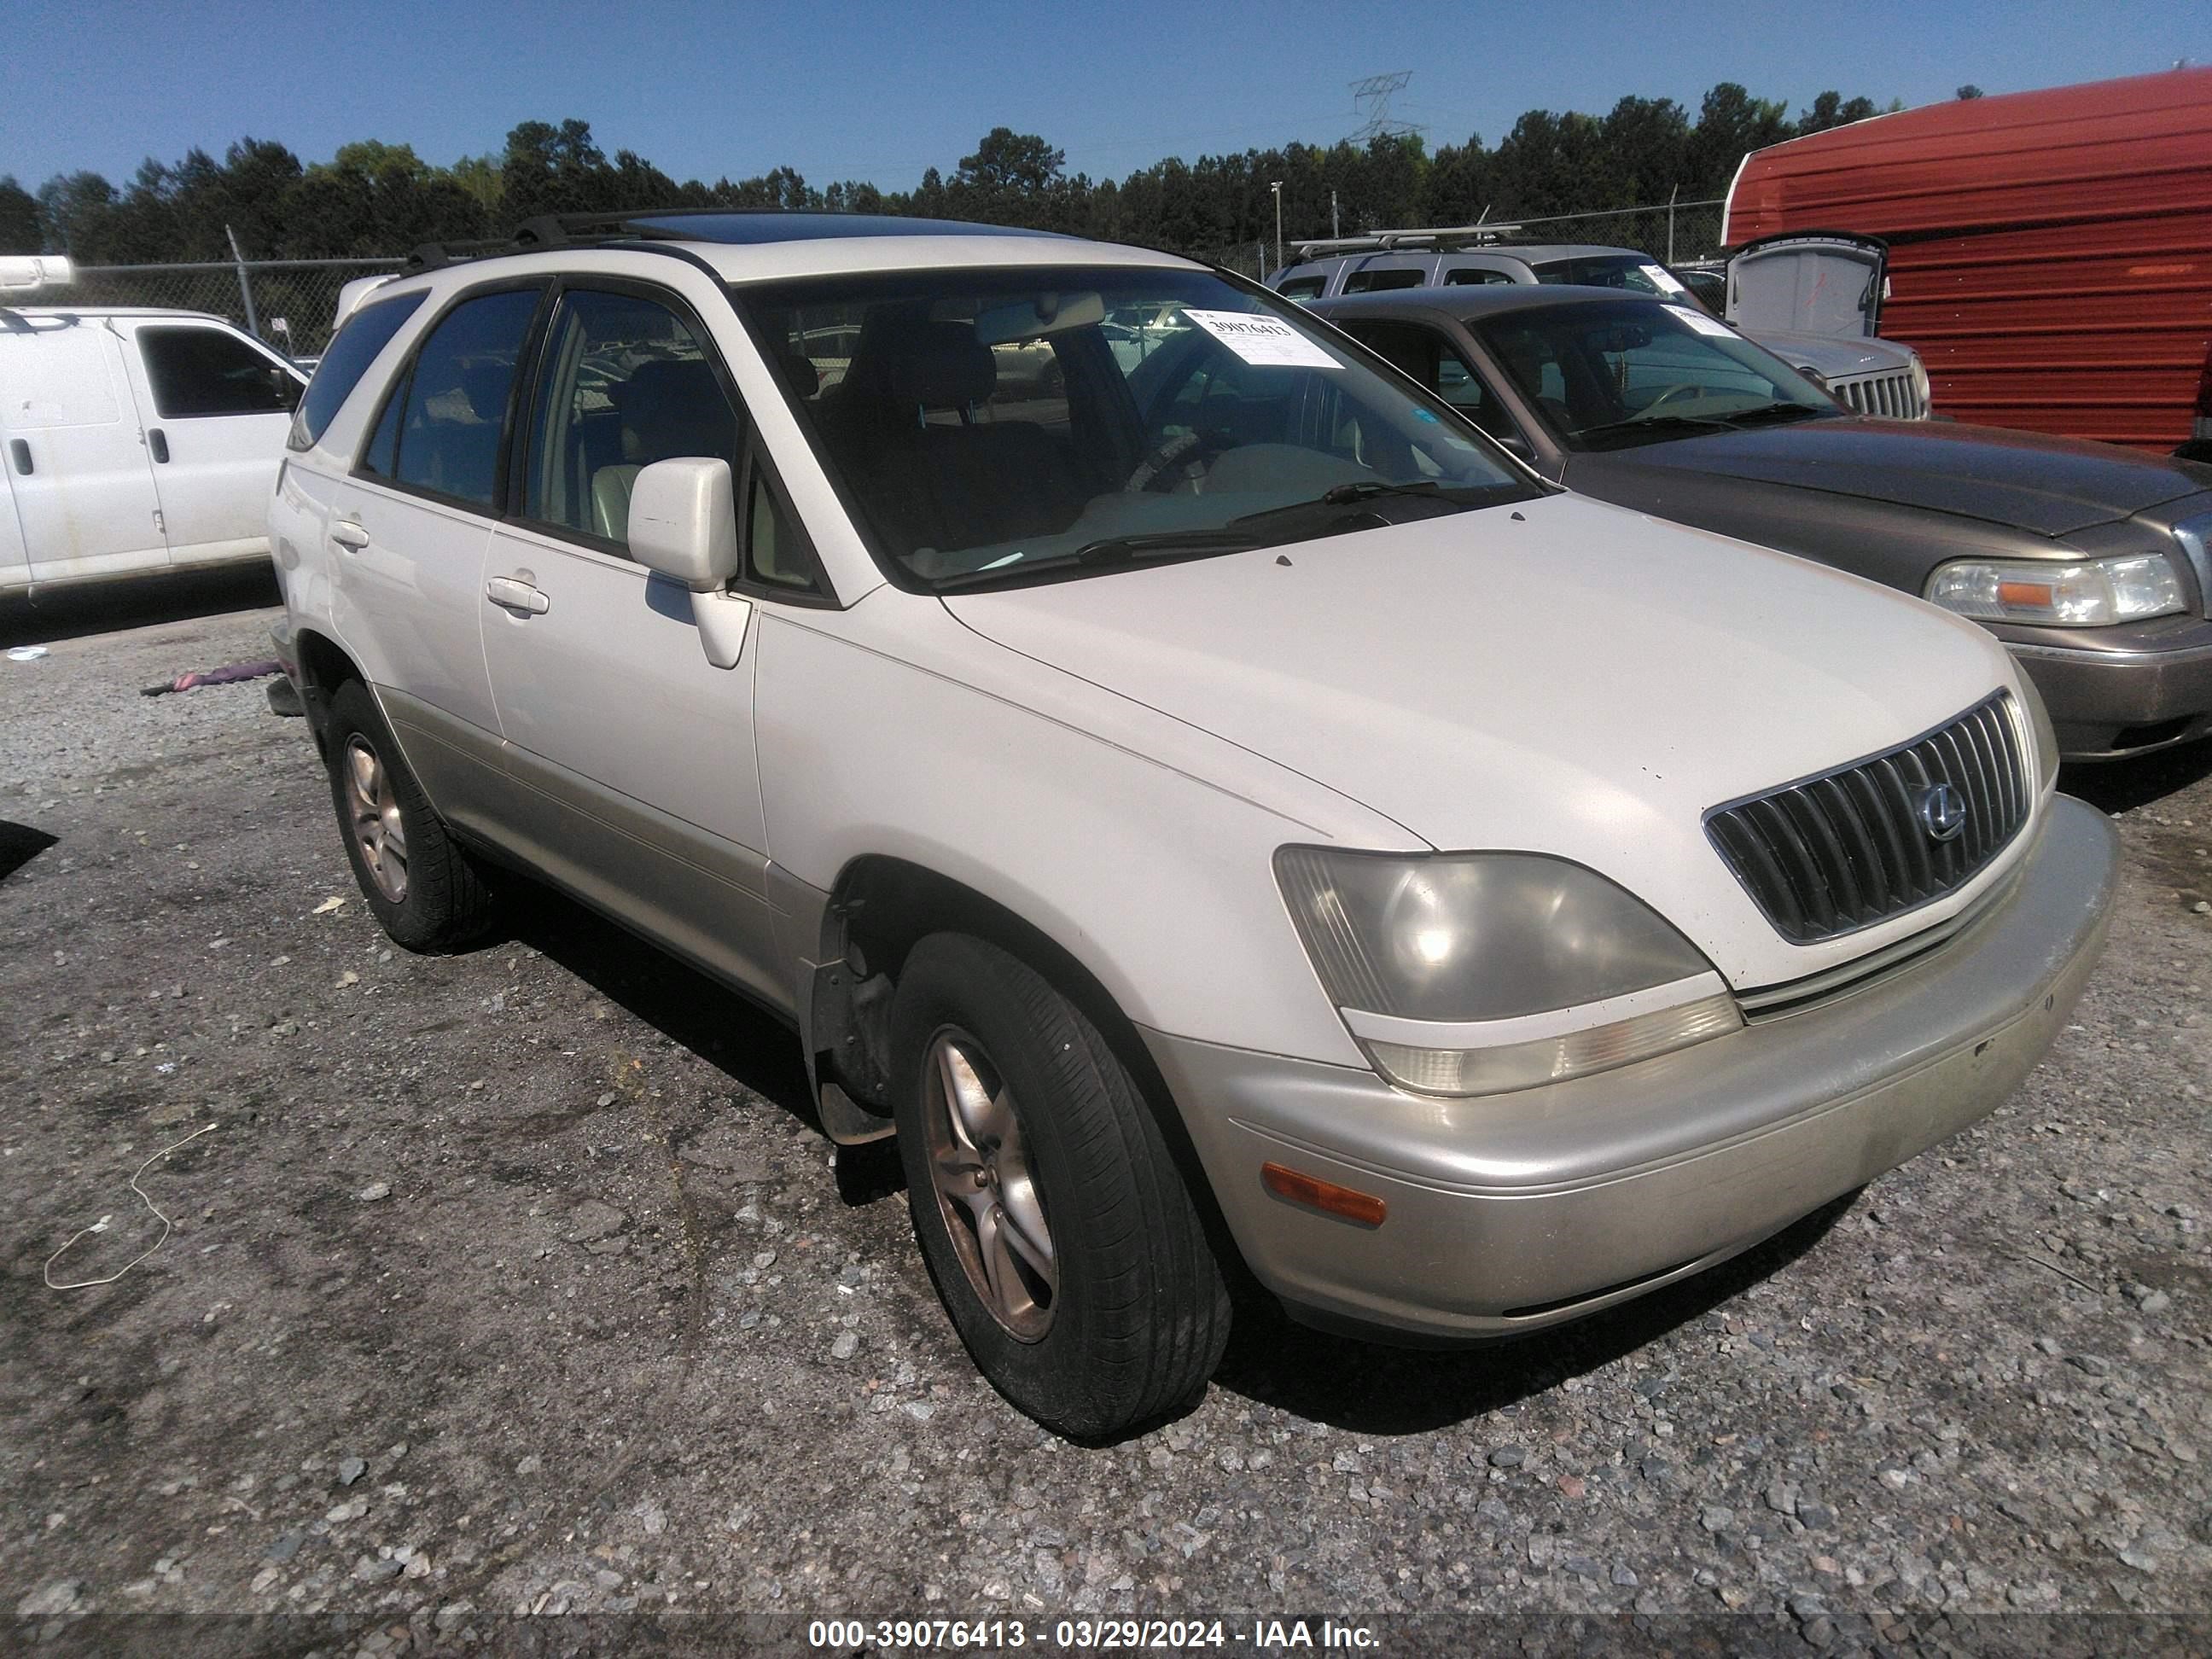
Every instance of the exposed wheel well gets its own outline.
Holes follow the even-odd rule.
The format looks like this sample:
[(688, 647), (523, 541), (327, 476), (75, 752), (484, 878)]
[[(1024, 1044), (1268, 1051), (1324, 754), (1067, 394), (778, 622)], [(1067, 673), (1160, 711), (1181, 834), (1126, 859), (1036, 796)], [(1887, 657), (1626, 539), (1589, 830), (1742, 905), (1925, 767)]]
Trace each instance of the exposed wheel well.
[(325, 747), (330, 697), (347, 681), (366, 679), (357, 666), (342, 648), (318, 632), (302, 629), (295, 634), (294, 643), (301, 673), (302, 702), (319, 750)]
[(847, 971), (844, 993), (815, 1009), (813, 1046), (825, 1073), (872, 1109), (888, 1112), (891, 1058), (887, 1050), (890, 994), (915, 944), (933, 933), (956, 932), (979, 937), (1015, 956), (1048, 980), (1093, 1024), (1134, 1079), (1194, 1198), (1219, 1260), (1241, 1263), (1173, 1098), (1135, 1026), (1091, 970), (1046, 933), (996, 900), (924, 866), (891, 857), (871, 856), (854, 860), (840, 876), (825, 916), (822, 960)]

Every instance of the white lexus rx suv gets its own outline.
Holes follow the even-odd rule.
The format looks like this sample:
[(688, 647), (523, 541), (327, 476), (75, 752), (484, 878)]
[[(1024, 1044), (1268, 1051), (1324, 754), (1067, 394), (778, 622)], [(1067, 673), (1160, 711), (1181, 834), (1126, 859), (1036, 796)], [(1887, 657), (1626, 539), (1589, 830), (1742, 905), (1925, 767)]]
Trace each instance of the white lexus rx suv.
[[(1226, 1339), (1235, 1261), (1306, 1321), (1402, 1340), (1480, 1340), (1576, 1317), (1699, 1272), (1984, 1115), (2022, 1080), (2066, 1018), (2100, 947), (2115, 879), (2115, 838), (2102, 817), (2057, 793), (2049, 723), (2007, 653), (1974, 624), (1839, 573), (1555, 489), (1347, 337), (1259, 286), (1164, 253), (957, 224), (818, 215), (665, 215), (531, 226), (518, 252), (424, 266), (374, 290), (337, 335), (299, 408), (270, 524), (289, 608), (278, 634), (328, 764), (339, 829), (367, 902), (400, 944), (441, 950), (478, 933), (507, 868), (562, 889), (781, 1015), (802, 1042), (826, 1133), (845, 1144), (897, 1135), (919, 1244), (957, 1330), (990, 1381), (1034, 1417), (1079, 1439), (1113, 1435), (1178, 1410), (1201, 1392)], [(1109, 319), (1152, 318), (1139, 353)]]

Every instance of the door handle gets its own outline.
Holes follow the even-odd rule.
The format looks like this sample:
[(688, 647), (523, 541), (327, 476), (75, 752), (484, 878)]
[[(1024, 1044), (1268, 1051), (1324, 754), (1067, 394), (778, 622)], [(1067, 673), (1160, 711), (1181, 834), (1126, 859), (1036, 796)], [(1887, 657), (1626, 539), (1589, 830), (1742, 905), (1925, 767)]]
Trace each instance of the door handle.
[(170, 453), (164, 432), (159, 428), (149, 428), (147, 434), (147, 441), (154, 460), (156, 464), (167, 464), (170, 459)]
[(368, 546), (371, 538), (364, 526), (354, 520), (341, 520), (333, 522), (329, 528), (329, 537), (331, 542), (344, 550), (357, 550)]
[(510, 611), (528, 615), (543, 615), (550, 610), (550, 597), (528, 582), (510, 577), (495, 577), (488, 580), (485, 588), (486, 596), (491, 602)]
[(16, 471), (20, 476), (32, 476), (34, 470), (29, 446), (24, 439), (17, 438), (9, 441), (10, 455)]

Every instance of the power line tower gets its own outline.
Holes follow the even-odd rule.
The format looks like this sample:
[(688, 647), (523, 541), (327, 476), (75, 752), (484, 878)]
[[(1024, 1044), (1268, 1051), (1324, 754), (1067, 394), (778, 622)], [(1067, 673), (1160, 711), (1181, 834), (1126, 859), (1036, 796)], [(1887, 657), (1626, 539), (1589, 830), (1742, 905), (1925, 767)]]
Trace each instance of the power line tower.
[(1425, 130), (1419, 124), (1392, 119), (1389, 114), (1390, 98), (1405, 88), (1411, 78), (1412, 70), (1379, 74), (1350, 83), (1355, 109), (1367, 117), (1364, 124), (1351, 136), (1353, 142), (1361, 143), (1378, 137), (1413, 135)]

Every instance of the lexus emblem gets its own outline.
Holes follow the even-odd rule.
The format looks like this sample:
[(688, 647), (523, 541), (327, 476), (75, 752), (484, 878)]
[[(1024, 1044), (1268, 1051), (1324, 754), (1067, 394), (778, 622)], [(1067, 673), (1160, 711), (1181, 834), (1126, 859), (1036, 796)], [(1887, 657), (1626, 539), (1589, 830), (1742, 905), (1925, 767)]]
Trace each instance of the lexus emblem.
[(1968, 804), (1963, 793), (1948, 783), (1937, 783), (1921, 791), (1917, 799), (1917, 813), (1930, 839), (1945, 843), (1956, 838), (1963, 832), (1968, 815)]

